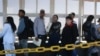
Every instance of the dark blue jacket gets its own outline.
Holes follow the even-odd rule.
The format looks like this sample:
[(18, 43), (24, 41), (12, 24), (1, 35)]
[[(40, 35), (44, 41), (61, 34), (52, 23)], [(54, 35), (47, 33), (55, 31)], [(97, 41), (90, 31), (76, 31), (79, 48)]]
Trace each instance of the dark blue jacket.
[(50, 39), (49, 37), (49, 43), (52, 45), (56, 45), (60, 39), (60, 33), (61, 23), (59, 22), (55, 22), (57, 23), (52, 23), (52, 25), (50, 29), (49, 35)]

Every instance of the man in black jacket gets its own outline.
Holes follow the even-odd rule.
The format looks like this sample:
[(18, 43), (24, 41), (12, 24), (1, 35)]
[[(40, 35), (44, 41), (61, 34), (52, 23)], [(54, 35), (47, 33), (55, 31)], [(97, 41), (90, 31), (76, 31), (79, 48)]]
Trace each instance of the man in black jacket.
[[(66, 16), (66, 24), (64, 28), (63, 27), (62, 38), (62, 46), (65, 46), (67, 44), (74, 44), (76, 40), (78, 35), (77, 26), (78, 25), (74, 24), (72, 19), (69, 15), (67, 18)], [(64, 56), (69, 55), (67, 56), (72, 56), (73, 52), (74, 51), (63, 50), (62, 53), (63, 53), (62, 56)]]

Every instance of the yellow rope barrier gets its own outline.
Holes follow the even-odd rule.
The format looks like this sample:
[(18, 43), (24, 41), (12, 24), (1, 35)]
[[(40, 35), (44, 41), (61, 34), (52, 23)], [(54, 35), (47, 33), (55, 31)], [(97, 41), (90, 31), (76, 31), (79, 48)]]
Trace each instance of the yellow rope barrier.
[(64, 46), (52, 46), (48, 48), (43, 47), (31, 48), (22, 49), (10, 50), (4, 50), (0, 51), (0, 55), (2, 55), (12, 53), (18, 54), (25, 53), (30, 53), (37, 52), (38, 53), (43, 52), (50, 51), (54, 52), (59, 51), (63, 49), (68, 50), (74, 50), (76, 48), (88, 48), (94, 46), (100, 46), (100, 41), (96, 41), (96, 42), (85, 43), (81, 43), (77, 45), (73, 44), (68, 44)]

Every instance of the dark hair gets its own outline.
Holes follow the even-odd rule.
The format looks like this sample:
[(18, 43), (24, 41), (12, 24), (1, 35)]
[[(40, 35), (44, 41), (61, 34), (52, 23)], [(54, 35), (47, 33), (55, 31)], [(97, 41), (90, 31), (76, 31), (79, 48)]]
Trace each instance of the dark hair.
[(55, 16), (57, 17), (58, 20), (58, 15), (52, 15)]
[(16, 30), (16, 25), (14, 23), (13, 17), (9, 16), (7, 18), (7, 23), (9, 23), (10, 24), (13, 31), (14, 33)]
[(100, 22), (100, 18), (99, 18), (97, 22)]
[(89, 15), (87, 18), (86, 22), (90, 21), (91, 23), (94, 18), (94, 16), (93, 15)]
[(70, 13), (75, 16), (75, 13), (74, 12)]
[(20, 9), (19, 12), (21, 12), (25, 15), (26, 14), (24, 10), (22, 9)]
[(67, 15), (71, 17), (72, 15), (73, 14), (69, 14)]
[(41, 9), (40, 12), (41, 13), (45, 13), (45, 10)]
[(71, 16), (67, 16), (66, 19), (68, 19), (72, 20), (72, 17)]

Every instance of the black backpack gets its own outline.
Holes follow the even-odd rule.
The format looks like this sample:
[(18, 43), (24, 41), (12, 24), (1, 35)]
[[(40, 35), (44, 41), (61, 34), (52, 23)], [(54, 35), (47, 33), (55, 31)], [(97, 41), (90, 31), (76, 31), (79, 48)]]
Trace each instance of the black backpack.
[(34, 37), (34, 22), (30, 19), (28, 19), (30, 18), (26, 16), (24, 17), (25, 25), (27, 27), (25, 27), (27, 31), (27, 36), (30, 37)]

